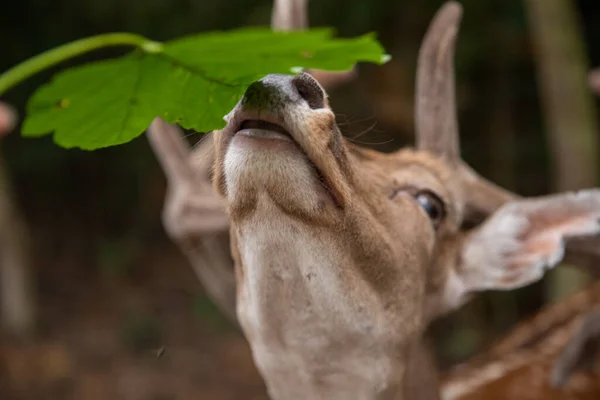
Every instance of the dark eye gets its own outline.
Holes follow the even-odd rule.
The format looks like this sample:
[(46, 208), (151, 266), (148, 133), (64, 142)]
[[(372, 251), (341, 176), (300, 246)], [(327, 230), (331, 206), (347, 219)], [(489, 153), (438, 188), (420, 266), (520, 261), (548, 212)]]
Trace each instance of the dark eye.
[(434, 227), (439, 226), (445, 215), (445, 209), (443, 201), (436, 195), (429, 191), (419, 191), (414, 196), (417, 201), (426, 212), (432, 221)]

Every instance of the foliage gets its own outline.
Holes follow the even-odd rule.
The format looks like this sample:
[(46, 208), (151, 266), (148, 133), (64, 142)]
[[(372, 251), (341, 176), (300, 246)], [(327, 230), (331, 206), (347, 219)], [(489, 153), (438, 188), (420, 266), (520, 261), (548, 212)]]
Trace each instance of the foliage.
[(135, 50), (119, 58), (90, 63), (61, 72), (49, 83), (41, 87), (30, 99), (27, 109), (28, 113), (22, 131), (23, 136), (36, 137), (54, 132), (54, 142), (63, 147), (91, 150), (126, 143), (140, 135), (157, 116), (188, 129), (207, 131), (224, 126), (223, 117), (236, 103), (249, 84), (268, 73), (294, 73), (304, 68), (313, 68), (334, 71), (348, 70), (358, 61), (385, 63), (389, 58), (371, 33), (354, 39), (334, 39), (330, 29), (318, 29), (294, 32), (275, 32), (268, 28), (245, 28), (232, 31), (200, 34), (162, 43), (153, 42), (136, 35), (126, 34), (113, 34), (84, 39), (41, 55), (14, 68), (0, 77), (0, 92), (44, 68), (95, 48), (119, 45), (134, 45)]

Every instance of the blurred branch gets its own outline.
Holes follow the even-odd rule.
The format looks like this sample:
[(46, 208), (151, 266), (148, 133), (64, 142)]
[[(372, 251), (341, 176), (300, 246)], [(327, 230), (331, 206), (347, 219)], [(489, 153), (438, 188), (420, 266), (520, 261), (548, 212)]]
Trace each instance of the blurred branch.
[(160, 43), (151, 41), (141, 36), (127, 33), (111, 33), (85, 38), (48, 50), (17, 65), (4, 73), (0, 74), (0, 95), (26, 79), (48, 68), (85, 53), (101, 48), (113, 46), (134, 46), (139, 48), (148, 53), (157, 53), (162, 51), (162, 44)]
[[(540, 96), (543, 108), (554, 173), (554, 190), (559, 191), (571, 190), (595, 186), (598, 179), (598, 150), (597, 123), (592, 96), (588, 88), (587, 76), (589, 68), (584, 49), (580, 26), (573, 1), (568, 0), (525, 0), (528, 12), (538, 71)], [(570, 271), (565, 269), (558, 269), (550, 286), (550, 297), (557, 298), (581, 285), (583, 277), (571, 276)]]
[[(35, 324), (35, 299), (31, 276), (31, 269), (32, 265), (30, 247), (30, 238), (26, 225), (16, 207), (14, 197), (7, 170), (0, 155), (0, 296), (2, 311), (2, 321), (4, 326), (10, 333), (20, 336), (25, 336), (34, 332)], [(9, 132), (14, 125), (16, 119), (13, 111), (0, 102), (0, 137)]]
[(600, 95), (600, 68), (594, 68), (588, 75), (588, 81), (590, 88), (594, 94), (599, 95)]
[(14, 127), (16, 120), (16, 113), (13, 109), (8, 106), (4, 104), (0, 103), (0, 137), (4, 136), (4, 135), (9, 133)]

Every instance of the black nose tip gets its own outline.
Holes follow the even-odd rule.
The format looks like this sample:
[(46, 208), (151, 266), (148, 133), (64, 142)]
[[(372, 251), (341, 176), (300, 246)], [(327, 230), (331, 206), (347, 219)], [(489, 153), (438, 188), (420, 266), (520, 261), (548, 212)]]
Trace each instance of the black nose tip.
[(247, 106), (256, 108), (273, 110), (286, 104), (295, 104), (301, 102), (305, 102), (312, 109), (316, 109), (325, 107), (326, 94), (317, 81), (310, 74), (304, 73), (297, 76), (274, 74), (268, 75), (262, 79), (251, 84), (246, 91), (241, 102)]
[(324, 91), (315, 79), (307, 73), (300, 74), (292, 79), (292, 84), (296, 89), (298, 93), (307, 103), (311, 109), (318, 109), (324, 107), (325, 95)]

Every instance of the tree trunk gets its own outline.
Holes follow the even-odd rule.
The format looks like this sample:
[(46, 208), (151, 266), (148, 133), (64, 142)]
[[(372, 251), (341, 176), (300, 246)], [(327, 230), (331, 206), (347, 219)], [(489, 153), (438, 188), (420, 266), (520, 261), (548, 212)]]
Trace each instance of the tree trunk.
[[(555, 190), (560, 191), (579, 189), (596, 185), (598, 172), (598, 152), (597, 121), (592, 96), (588, 88), (587, 77), (589, 67), (583, 44), (580, 26), (574, 2), (570, 0), (525, 0), (528, 10), (532, 39), (536, 57), (540, 95), (544, 113), (552, 164)], [(586, 277), (574, 269), (557, 268), (551, 277), (548, 290), (550, 298), (556, 299), (576, 289), (586, 282)]]
[(2, 324), (8, 333), (21, 337), (28, 336), (34, 332), (36, 319), (35, 312), (34, 290), (31, 277), (31, 262), (30, 239), (25, 223), (16, 208), (12, 191), (5, 165), (0, 153), (0, 295)]

